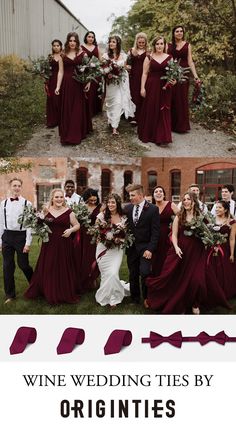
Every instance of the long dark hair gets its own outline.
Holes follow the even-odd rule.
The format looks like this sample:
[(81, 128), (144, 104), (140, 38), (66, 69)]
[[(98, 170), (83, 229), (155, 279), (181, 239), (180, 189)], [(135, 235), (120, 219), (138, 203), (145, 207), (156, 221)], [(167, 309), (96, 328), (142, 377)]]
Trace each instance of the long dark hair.
[(162, 36), (156, 36), (153, 40), (151, 44), (152, 46), (152, 50), (154, 54), (156, 51), (155, 44), (156, 46), (157, 41), (162, 39), (164, 43), (164, 53), (165, 51), (166, 45), (166, 41), (164, 37)]
[(123, 212), (121, 200), (121, 198), (118, 194), (114, 193), (109, 193), (105, 200), (106, 207), (104, 211), (104, 218), (107, 223), (111, 218), (111, 213), (109, 209), (108, 208), (107, 204), (110, 199), (115, 199), (117, 207), (116, 209), (118, 214), (121, 216), (122, 216)]
[(96, 46), (97, 46), (97, 42), (95, 34), (93, 31), (87, 31), (85, 35), (83, 40), (86, 45), (87, 41), (87, 37), (90, 33), (91, 34), (94, 36), (94, 40), (93, 44)]
[(82, 195), (82, 197), (85, 203), (87, 203), (88, 199), (92, 196), (96, 196), (97, 198), (96, 206), (97, 205), (100, 203), (98, 192), (98, 191), (92, 188), (87, 188), (89, 189), (86, 189)]
[(115, 39), (117, 44), (116, 47), (116, 53), (117, 59), (120, 55), (121, 49), (121, 38), (117, 35), (112, 35), (114, 36), (110, 36), (108, 40), (108, 57), (110, 58), (114, 58), (114, 52), (110, 49), (109, 45), (111, 40), (114, 39)]
[(66, 55), (68, 53), (70, 48), (69, 47), (69, 41), (71, 37), (74, 37), (76, 42), (76, 49), (75, 47), (76, 52), (79, 52), (80, 47), (80, 43), (78, 34), (75, 32), (71, 32), (67, 34), (67, 36), (66, 41), (64, 46)]
[(230, 217), (230, 201), (220, 200), (219, 200), (215, 203), (217, 204), (221, 204), (225, 211), (225, 216), (226, 218)]
[(152, 203), (155, 204), (156, 204), (156, 199), (155, 201), (154, 194), (155, 190), (159, 188), (162, 189), (164, 196), (164, 200), (166, 200), (166, 192), (164, 188), (162, 186), (158, 185), (153, 189), (152, 196)]
[(193, 217), (196, 218), (197, 218), (202, 214), (196, 194), (195, 194), (191, 192), (185, 192), (182, 198), (181, 202), (182, 202), (180, 211), (177, 215), (179, 218), (179, 225), (183, 225), (186, 221), (186, 209), (184, 208), (183, 201), (185, 196), (188, 195), (189, 195), (191, 200), (192, 206), (194, 203), (193, 212)]
[(172, 30), (172, 44), (174, 52), (176, 49), (176, 43), (174, 34), (176, 29), (178, 28), (182, 28), (183, 32), (183, 39), (184, 41), (185, 31), (185, 30), (183, 26), (182, 25), (179, 25), (175, 26)]
[(61, 46), (60, 47), (62, 51), (62, 43), (59, 39), (55, 39), (51, 42), (52, 50), (52, 54), (54, 54), (53, 48), (53, 44), (56, 43), (57, 43)]

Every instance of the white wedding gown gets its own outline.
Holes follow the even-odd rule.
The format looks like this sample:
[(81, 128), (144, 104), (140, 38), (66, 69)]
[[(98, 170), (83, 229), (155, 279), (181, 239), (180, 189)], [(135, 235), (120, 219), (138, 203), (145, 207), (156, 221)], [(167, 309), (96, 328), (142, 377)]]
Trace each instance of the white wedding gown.
[[(108, 122), (113, 128), (118, 128), (120, 120), (122, 114), (124, 114), (126, 119), (130, 117), (134, 117), (134, 113), (136, 108), (135, 104), (132, 102), (130, 92), (128, 71), (125, 71), (125, 79), (118, 84), (112, 84), (106, 85), (106, 91), (105, 104)], [(120, 60), (113, 60), (113, 62), (120, 66), (124, 66), (127, 56), (125, 53), (120, 53)], [(107, 60), (109, 58), (107, 53), (103, 54), (103, 58)]]
[[(123, 249), (116, 247), (111, 249), (107, 249), (102, 243), (98, 243), (96, 250), (96, 258), (99, 269), (101, 275), (101, 279), (100, 286), (95, 295), (96, 300), (101, 306), (110, 305), (112, 306), (121, 303), (124, 297), (130, 295), (129, 289), (129, 285), (119, 278), (119, 272), (123, 257)], [(103, 252), (105, 252), (100, 258), (99, 255)], [(98, 216), (102, 216), (101, 212)]]

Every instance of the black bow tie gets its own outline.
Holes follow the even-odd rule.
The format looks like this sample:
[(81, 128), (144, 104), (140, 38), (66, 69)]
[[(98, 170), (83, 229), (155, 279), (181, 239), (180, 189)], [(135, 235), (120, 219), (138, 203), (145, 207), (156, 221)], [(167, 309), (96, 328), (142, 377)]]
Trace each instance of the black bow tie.
[(19, 198), (17, 197), (13, 198), (10, 198), (10, 201), (19, 201)]

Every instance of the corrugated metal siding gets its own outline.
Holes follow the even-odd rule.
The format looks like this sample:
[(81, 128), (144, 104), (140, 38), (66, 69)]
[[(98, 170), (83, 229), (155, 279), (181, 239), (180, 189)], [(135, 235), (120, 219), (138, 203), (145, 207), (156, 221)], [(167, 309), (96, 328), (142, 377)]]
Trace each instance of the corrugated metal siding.
[(46, 56), (51, 51), (51, 42), (54, 38), (58, 38), (64, 43), (68, 32), (75, 30), (79, 35), (81, 42), (87, 29), (66, 10), (55, 0), (0, 0), (0, 55), (16, 54), (23, 58), (29, 57), (34, 58), (42, 55)]

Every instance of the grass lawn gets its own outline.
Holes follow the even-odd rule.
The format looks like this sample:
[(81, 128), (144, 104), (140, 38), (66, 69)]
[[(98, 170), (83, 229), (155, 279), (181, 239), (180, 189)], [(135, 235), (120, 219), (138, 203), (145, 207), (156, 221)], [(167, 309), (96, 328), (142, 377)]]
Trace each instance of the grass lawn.
[[(4, 305), (5, 296), (3, 286), (2, 257), (0, 254), (0, 280), (2, 286), (0, 290), (0, 314), (47, 314), (51, 315), (58, 314), (118, 314), (156, 314), (144, 309), (143, 304), (132, 306), (129, 305), (130, 299), (129, 297), (125, 298), (122, 303), (115, 308), (112, 309), (108, 306), (102, 307), (96, 303), (94, 296), (96, 291), (92, 291), (82, 296), (79, 304), (63, 304), (54, 306), (47, 304), (43, 298), (31, 301), (23, 299), (23, 294), (27, 287), (27, 282), (23, 274), (17, 267), (15, 273), (16, 285), (17, 299), (9, 304), (8, 305)], [(37, 238), (34, 238), (31, 248), (30, 255), (30, 261), (32, 266), (34, 267), (36, 263), (40, 248), (40, 244), (38, 244)], [(231, 310), (219, 307), (206, 314), (236, 314), (236, 299), (231, 302), (233, 309)], [(126, 281), (128, 280), (128, 272), (125, 255), (124, 256), (120, 272), (120, 278)]]

